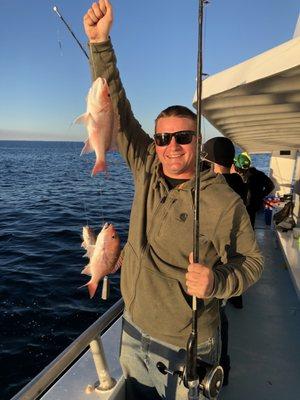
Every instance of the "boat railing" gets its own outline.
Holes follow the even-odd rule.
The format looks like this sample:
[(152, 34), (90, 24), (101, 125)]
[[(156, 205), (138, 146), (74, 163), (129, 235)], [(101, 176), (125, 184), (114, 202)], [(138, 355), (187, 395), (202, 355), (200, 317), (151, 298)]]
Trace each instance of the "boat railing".
[(83, 352), (90, 346), (101, 387), (103, 390), (111, 388), (114, 382), (109, 374), (100, 336), (120, 317), (123, 311), (124, 307), (123, 299), (120, 299), (107, 311), (85, 331), (76, 339), (57, 357), (20, 391), (10, 400), (33, 400), (37, 399), (69, 368), (70, 368)]

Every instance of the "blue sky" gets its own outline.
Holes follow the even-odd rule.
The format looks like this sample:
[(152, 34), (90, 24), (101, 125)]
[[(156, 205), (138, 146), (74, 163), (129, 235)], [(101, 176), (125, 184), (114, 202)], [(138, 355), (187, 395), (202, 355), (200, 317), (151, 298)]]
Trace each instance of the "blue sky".
[[(75, 117), (85, 111), (85, 97), (91, 82), (87, 60), (65, 27), (52, 9), (53, 5), (57, 6), (82, 43), (87, 44), (82, 24), (82, 17), (92, 2), (87, 0), (0, 0), (0, 43), (1, 47), (0, 66), (0, 139), (69, 140), (84, 140), (86, 134), (84, 128), (70, 126)], [(115, 12), (115, 20), (111, 35), (118, 58), (118, 64), (126, 91), (136, 116), (149, 134), (153, 134), (153, 121), (161, 109), (173, 104), (183, 104), (190, 107), (195, 89), (197, 46), (197, 0), (112, 0)], [(204, 72), (213, 74), (265, 51), (292, 38), (299, 13), (299, 0), (212, 0), (206, 8), (205, 25)], [(205, 123), (208, 136), (214, 135), (210, 127)]]

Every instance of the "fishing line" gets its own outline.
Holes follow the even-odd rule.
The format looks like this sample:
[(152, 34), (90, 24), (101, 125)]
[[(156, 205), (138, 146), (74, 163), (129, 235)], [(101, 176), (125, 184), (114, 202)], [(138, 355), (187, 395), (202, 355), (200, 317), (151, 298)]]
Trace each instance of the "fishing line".
[[(84, 218), (86, 221), (86, 225), (89, 226), (89, 222), (87, 206), (87, 202), (85, 196), (84, 189), (79, 198), (80, 198), (79, 202), (82, 204), (83, 208)], [(79, 153), (78, 154), (78, 158), (80, 153), (78, 151), (77, 143), (81, 143), (79, 142), (71, 141), (72, 155)], [(78, 184), (82, 187), (81, 181), (85, 181), (84, 182), (86, 181), (84, 180), (80, 177), (78, 169), (76, 167), (74, 168), (75, 172), (75, 177)], [(83, 160), (80, 159), (80, 164), (82, 161), (85, 162), (88, 166), (88, 167), (83, 170), (88, 170), (89, 164), (88, 165), (88, 160), (85, 159)], [(72, 124), (69, 128), (69, 132), (71, 129)], [(74, 183), (73, 181), (73, 186), (75, 186)], [(83, 143), (82, 146), (84, 145)]]
[(53, 10), (58, 16), (67, 28), (70, 33), (73, 37), (78, 45), (81, 49), (82, 51), (85, 55), (88, 60), (89, 58), (89, 57), (86, 51), (83, 46), (77, 38), (73, 31), (72, 30), (70, 26), (66, 21), (62, 15), (59, 11), (57, 6), (55, 4), (53, 7)]
[(104, 196), (103, 194), (102, 183), (100, 179), (99, 191), (100, 205), (100, 221), (102, 222), (101, 226), (103, 226), (105, 222), (104, 215), (104, 203), (103, 205), (104, 201)]
[(59, 47), (61, 57), (63, 57), (62, 43), (61, 38), (60, 31), (58, 27), (57, 32), (57, 39)]
[[(56, 5), (53, 6), (53, 11), (56, 13), (68, 30), (88, 60), (89, 60), (89, 57), (86, 51), (83, 46), (77, 38), (72, 30), (70, 26), (64, 18)], [(100, 215), (101, 213), (100, 219), (102, 223), (103, 226), (104, 224), (104, 218), (103, 203), (103, 199), (104, 199), (102, 186), (100, 180), (99, 196), (100, 194)], [(87, 202), (84, 195), (82, 198), (83, 200), (84, 212), (86, 219), (88, 227), (89, 225), (87, 203)], [(80, 181), (78, 172), (76, 169), (77, 179), (79, 181)], [(88, 160), (84, 160), (87, 165), (89, 165), (89, 161)], [(61, 47), (61, 43), (59, 40), (60, 45)]]
[[(67, 27), (70, 32), (71, 32), (73, 37), (75, 37), (76, 41), (78, 42), (77, 38), (75, 36), (71, 30), (71, 29), (64, 19), (59, 11), (57, 6), (53, 4), (53, 1), (50, 1), (52, 8), (52, 9), (59, 17)], [(82, 194), (81, 199), (81, 200), (83, 207), (84, 212), (84, 216), (86, 220), (86, 225), (90, 226), (89, 225), (89, 222), (87, 206), (87, 202), (84, 194)], [(57, 39), (59, 46), (60, 52), (60, 56), (63, 57), (64, 56), (63, 52), (61, 36), (61, 32), (58, 26), (57, 31)], [(76, 176), (77, 182), (81, 182), (81, 180), (77, 168), (75, 168), (74, 167)], [(73, 153), (77, 153), (77, 148), (76, 143), (72, 141), (72, 143)], [(72, 126), (74, 124), (70, 124), (69, 131)], [(87, 163), (89, 162), (85, 160), (83, 160)], [(85, 51), (84, 52), (86, 55)]]

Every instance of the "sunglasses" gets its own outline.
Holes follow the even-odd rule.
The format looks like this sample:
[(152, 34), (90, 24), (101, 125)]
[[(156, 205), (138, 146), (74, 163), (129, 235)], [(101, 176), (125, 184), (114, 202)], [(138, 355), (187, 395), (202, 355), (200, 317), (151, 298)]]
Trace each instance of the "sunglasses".
[(159, 146), (165, 146), (169, 145), (173, 137), (175, 138), (177, 144), (183, 145), (187, 144), (191, 144), (193, 136), (195, 136), (195, 132), (193, 131), (177, 131), (179, 132), (171, 133), (166, 133), (154, 134), (154, 140), (156, 145)]

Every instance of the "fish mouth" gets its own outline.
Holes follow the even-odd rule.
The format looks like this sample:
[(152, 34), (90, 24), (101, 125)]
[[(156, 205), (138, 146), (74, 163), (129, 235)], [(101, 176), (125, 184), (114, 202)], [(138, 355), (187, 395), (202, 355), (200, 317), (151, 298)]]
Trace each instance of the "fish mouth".
[(103, 227), (104, 229), (108, 229), (109, 228), (111, 224), (106, 222)]

